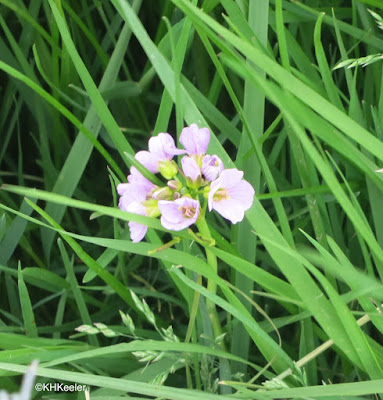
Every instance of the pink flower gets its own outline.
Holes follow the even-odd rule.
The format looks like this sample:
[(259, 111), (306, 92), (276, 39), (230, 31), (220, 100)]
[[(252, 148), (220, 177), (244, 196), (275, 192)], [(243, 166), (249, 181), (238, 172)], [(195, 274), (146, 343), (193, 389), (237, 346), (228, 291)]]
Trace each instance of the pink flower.
[[(148, 227), (139, 223), (132, 221), (131, 220), (128, 224), (130, 233), (130, 236), (133, 243), (137, 243), (139, 242), (145, 237)], [(137, 202), (133, 202), (127, 207), (126, 211), (136, 214), (140, 215), (145, 216), (147, 215), (146, 211), (147, 211), (146, 207), (144, 207), (141, 203)]]
[(181, 159), (182, 169), (186, 177), (191, 179), (190, 180), (193, 182), (197, 181), (198, 178), (201, 178), (201, 171), (196, 161), (192, 158), (188, 156), (186, 156)]
[[(118, 207), (123, 211), (145, 216), (158, 216), (159, 214), (157, 200), (151, 198), (152, 194), (157, 187), (144, 177), (136, 168), (132, 167), (130, 171), (132, 173), (128, 177), (129, 183), (122, 183), (117, 186), (117, 191), (120, 196)], [(147, 226), (138, 223), (130, 220), (129, 225), (130, 235), (133, 242), (136, 243), (143, 239), (147, 231)]]
[[(147, 215), (147, 208), (142, 204), (146, 199), (148, 192), (144, 185), (135, 185), (131, 183), (124, 184), (118, 185), (117, 190), (121, 196), (119, 202), (119, 208), (123, 211), (129, 212), (143, 216)], [(129, 224), (130, 235), (133, 243), (137, 243), (143, 239), (145, 235), (147, 230), (147, 226), (138, 223), (130, 220)]]
[(179, 231), (195, 223), (199, 215), (200, 210), (200, 206), (199, 201), (188, 197), (182, 197), (174, 201), (159, 201), (158, 206), (161, 213), (161, 223), (164, 228), (170, 230)]
[(224, 170), (224, 166), (223, 163), (219, 157), (215, 155), (211, 156), (212, 155), (205, 155), (202, 160), (202, 165), (201, 170), (204, 176), (205, 180), (209, 181), (213, 181), (219, 177), (220, 173)]
[(140, 203), (146, 200), (148, 194), (148, 190), (144, 185), (140, 185), (129, 183), (125, 183), (123, 184), (119, 184), (117, 187), (118, 194), (121, 196), (119, 200), (119, 206), (122, 211), (128, 211), (127, 208), (132, 202), (138, 202)]
[(213, 209), (215, 210), (225, 218), (229, 220), (234, 224), (243, 220), (245, 211), (249, 209), (253, 203), (254, 191), (253, 187), (246, 181), (242, 179), (243, 175), (243, 172), (236, 169), (227, 169), (222, 171), (220, 175), (216, 180), (212, 182), (208, 196), (208, 200), (209, 212)]
[(130, 174), (127, 178), (128, 182), (132, 184), (136, 184), (143, 185), (148, 188), (148, 192), (153, 189), (155, 185), (141, 174), (133, 165), (130, 169)]
[(122, 183), (117, 186), (117, 191), (120, 196), (122, 196), (129, 187), (129, 184), (137, 185), (142, 186), (142, 190), (146, 190), (146, 195), (158, 186), (155, 185), (146, 178), (133, 166), (130, 169), (130, 174), (127, 178), (127, 179), (129, 183)]
[(201, 128), (200, 130), (196, 124), (191, 124), (190, 127), (185, 127), (182, 131), (179, 139), (180, 143), (184, 146), (188, 155), (192, 156), (197, 155), (195, 156), (204, 155), (206, 152), (209, 144), (210, 138), (210, 131), (206, 128)]
[(169, 163), (172, 159), (174, 155), (184, 154), (185, 151), (176, 148), (174, 140), (168, 133), (159, 133), (157, 136), (150, 138), (148, 143), (149, 151), (139, 151), (134, 157), (152, 173), (157, 173), (160, 171), (161, 163)]

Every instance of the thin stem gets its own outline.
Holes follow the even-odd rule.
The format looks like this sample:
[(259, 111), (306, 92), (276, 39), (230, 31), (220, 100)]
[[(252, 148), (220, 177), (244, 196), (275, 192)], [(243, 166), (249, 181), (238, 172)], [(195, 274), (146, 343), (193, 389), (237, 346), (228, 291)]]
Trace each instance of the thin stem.
[[(209, 316), (212, 326), (215, 338), (222, 335), (222, 329), (221, 325), (216, 308), (215, 303), (207, 298), (206, 303)], [(199, 230), (200, 235), (205, 239), (212, 239), (212, 237), (208, 226), (205, 217), (202, 215), (199, 220), (196, 224)], [(208, 263), (216, 274), (218, 270), (218, 265), (216, 256), (207, 248), (205, 248), (207, 260)], [(213, 294), (216, 294), (217, 286), (215, 282), (209, 279), (207, 286), (208, 291)], [(220, 346), (225, 349), (224, 341), (222, 341)]]
[[(189, 342), (192, 335), (193, 330), (198, 309), (198, 306), (200, 295), (199, 291), (195, 291), (193, 301), (192, 307), (190, 315), (190, 320), (188, 326), (186, 335), (185, 339), (185, 343)], [(198, 273), (197, 280), (197, 284), (201, 285), (202, 283), (202, 276)]]
[[(197, 291), (195, 291), (194, 296), (192, 307), (191, 309), (189, 322), (186, 335), (184, 342), (184, 343), (188, 343), (190, 341), (195, 325), (195, 320), (197, 315), (199, 299), (201, 294)], [(185, 364), (187, 383), (187, 387), (192, 390), (192, 382), (189, 363), (188, 356), (189, 355), (185, 354)], [(198, 273), (197, 280), (197, 284), (202, 285), (202, 276)]]

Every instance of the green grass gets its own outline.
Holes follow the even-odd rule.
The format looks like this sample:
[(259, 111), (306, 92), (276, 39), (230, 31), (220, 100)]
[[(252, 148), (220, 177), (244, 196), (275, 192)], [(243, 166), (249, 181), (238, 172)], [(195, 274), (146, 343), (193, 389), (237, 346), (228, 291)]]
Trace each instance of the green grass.
[[(304, 2), (279, 0), (160, 0), (156, 2), (137, 0), (47, 0), (0, 0), (0, 69), (1, 76), (0, 147), (0, 388), (12, 393), (20, 388), (20, 378), (34, 358), (40, 360), (36, 381), (89, 384), (91, 398), (164, 399), (374, 399), (383, 397), (382, 301), (383, 255), (383, 175), (375, 171), (383, 165), (383, 63), (373, 55), (383, 53), (383, 33), (378, 24), (383, 8), (379, 0), (308, 0)], [(211, 212), (207, 220), (213, 241), (199, 239), (186, 230), (175, 233), (164, 229), (159, 220), (118, 210), (117, 183), (124, 182), (132, 164), (157, 184), (160, 180), (136, 162), (134, 153), (146, 148), (149, 137), (167, 131), (177, 140), (183, 127), (194, 123), (211, 130), (209, 153), (219, 155), (227, 168), (239, 168), (257, 192), (244, 221), (234, 225)], [(149, 226), (145, 242), (131, 243), (127, 224), (130, 220)], [(32, 392), (32, 398), (63, 398), (61, 393)], [(354, 59), (375, 60), (366, 66), (347, 67)], [(85, 398), (83, 393), (69, 393), (66, 398)]]

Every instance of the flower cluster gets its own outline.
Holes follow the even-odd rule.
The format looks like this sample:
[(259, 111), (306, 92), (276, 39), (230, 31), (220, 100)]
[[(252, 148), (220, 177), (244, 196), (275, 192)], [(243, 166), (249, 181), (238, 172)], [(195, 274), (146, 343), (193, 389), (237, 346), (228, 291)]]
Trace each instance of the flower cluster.
[[(167, 181), (166, 186), (159, 187), (151, 182), (140, 173), (135, 167), (131, 167), (130, 174), (127, 178), (128, 183), (118, 184), (117, 191), (120, 196), (119, 205), (121, 210), (145, 216), (160, 217), (162, 226), (169, 230), (178, 231), (184, 229), (197, 222), (199, 218), (203, 218), (205, 207), (201, 207), (200, 196), (207, 202), (209, 211), (214, 210), (234, 224), (243, 219), (245, 211), (249, 209), (253, 202), (254, 190), (250, 184), (243, 179), (243, 172), (236, 169), (225, 169), (222, 161), (218, 156), (206, 154), (210, 139), (210, 131), (206, 128), (199, 129), (196, 123), (182, 130), (179, 140), (185, 150), (177, 148), (173, 139), (168, 133), (161, 133), (150, 139), (148, 145), (149, 151), (140, 151), (134, 156), (141, 164), (154, 174), (160, 173)], [(148, 228), (141, 224), (131, 221), (129, 225), (132, 242), (136, 243), (143, 239)], [(183, 155), (180, 162), (181, 168), (172, 158), (178, 155)]]

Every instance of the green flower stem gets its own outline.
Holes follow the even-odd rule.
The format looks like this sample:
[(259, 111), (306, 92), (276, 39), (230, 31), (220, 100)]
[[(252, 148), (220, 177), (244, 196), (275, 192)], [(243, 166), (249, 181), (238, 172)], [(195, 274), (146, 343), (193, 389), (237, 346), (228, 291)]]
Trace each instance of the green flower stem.
[[(185, 339), (185, 343), (187, 343), (190, 341), (194, 327), (195, 321), (197, 315), (199, 299), (200, 297), (200, 293), (196, 291), (195, 291), (194, 295), (193, 302), (190, 314), (190, 318)], [(198, 273), (197, 280), (197, 284), (202, 285), (202, 276)]]
[[(207, 307), (215, 338), (222, 334), (222, 329), (221, 325), (216, 308), (216, 306), (214, 302), (208, 299), (207, 298), (206, 303)], [(200, 236), (207, 240), (213, 240), (208, 226), (204, 215), (201, 215), (199, 219), (196, 224), (199, 230)], [(216, 256), (207, 248), (205, 248), (206, 252), (207, 261), (208, 263), (216, 274), (218, 270), (218, 265)], [(212, 293), (212, 294), (216, 294), (217, 286), (215, 282), (209, 279), (207, 286), (208, 291)], [(221, 348), (225, 349), (224, 341), (221, 342)]]
[[(199, 291), (195, 291), (194, 296), (193, 303), (191, 308), (189, 322), (184, 342), (187, 343), (189, 342), (192, 336), (195, 325), (195, 322), (198, 310), (198, 306), (200, 295)], [(185, 353), (185, 364), (187, 383), (188, 388), (191, 389), (192, 387), (192, 381), (190, 371), (189, 360), (189, 356)], [(202, 285), (202, 276), (198, 273), (197, 280), (197, 284)]]
[(170, 242), (166, 243), (159, 247), (153, 250), (150, 250), (146, 253), (149, 255), (151, 255), (164, 250), (171, 247), (175, 244), (180, 243), (181, 239), (180, 237), (174, 237)]

